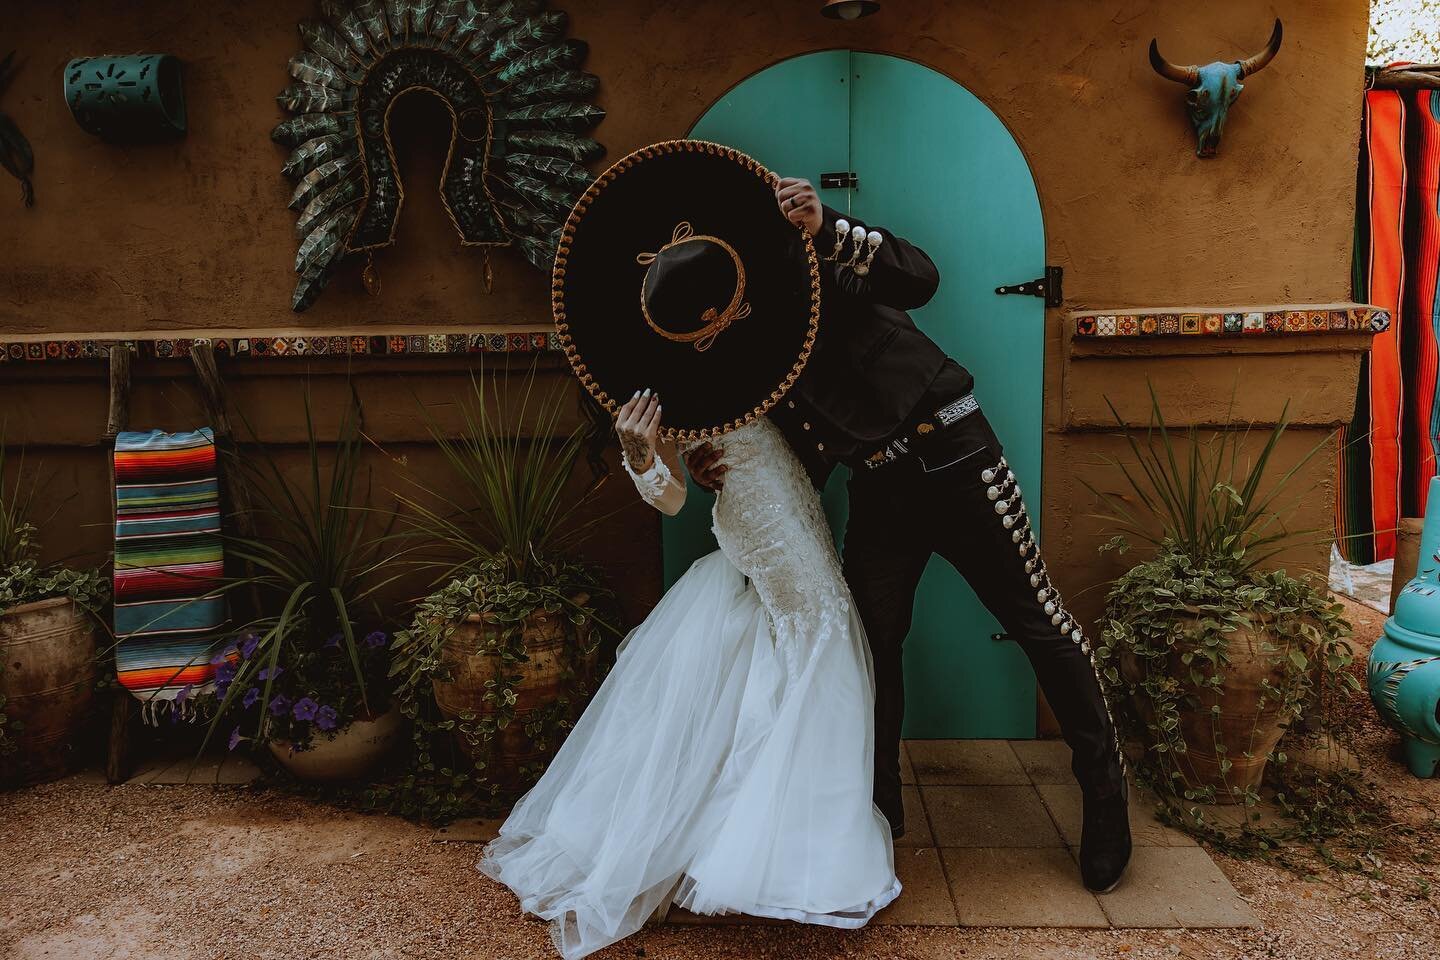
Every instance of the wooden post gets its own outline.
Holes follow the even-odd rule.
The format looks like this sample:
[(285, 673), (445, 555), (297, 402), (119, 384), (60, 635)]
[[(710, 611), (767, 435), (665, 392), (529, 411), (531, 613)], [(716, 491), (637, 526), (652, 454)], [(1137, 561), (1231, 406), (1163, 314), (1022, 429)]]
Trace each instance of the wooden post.
[[(106, 436), (109, 448), (107, 455), (111, 485), (112, 523), (115, 516), (115, 481), (113, 453), (115, 437), (128, 427), (130, 407), (132, 351), (129, 342), (120, 341), (113, 344), (110, 350), (109, 372), (110, 386)], [(106, 776), (109, 783), (119, 783), (128, 779), (133, 767), (134, 728), (138, 714), (135, 701), (128, 690), (121, 688), (113, 694), (107, 751)]]
[[(202, 403), (214, 434), (217, 457), (217, 473), (222, 531), (246, 538), (254, 538), (256, 533), (251, 496), (243, 473), (235, 464), (236, 445), (228, 416), (225, 386), (218, 369), (212, 343), (208, 340), (197, 340), (191, 347), (191, 357), (200, 386)], [(249, 608), (231, 611), (243, 622), (249, 622), (259, 614), (258, 588), (252, 583), (245, 591), (230, 591), (226, 598), (233, 607), (239, 605)], [(242, 577), (253, 575), (248, 565), (236, 559), (227, 551), (225, 565), (227, 576)]]

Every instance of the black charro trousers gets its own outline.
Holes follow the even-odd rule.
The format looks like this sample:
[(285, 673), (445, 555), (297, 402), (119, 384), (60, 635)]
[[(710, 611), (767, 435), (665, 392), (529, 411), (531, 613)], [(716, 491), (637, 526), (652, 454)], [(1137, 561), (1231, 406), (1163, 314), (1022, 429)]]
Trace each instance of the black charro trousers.
[(1028, 513), (1001, 446), (983, 413), (977, 411), (915, 443), (908, 455), (877, 469), (856, 468), (849, 484), (849, 516), (844, 545), (845, 574), (868, 635), (875, 670), (875, 801), (894, 827), (903, 827), (899, 758), (904, 702), (902, 653), (920, 577), (932, 554), (939, 554), (963, 576), (1009, 637), (1023, 648), (1072, 752), (1072, 769), (1080, 785), (1090, 794), (1105, 797), (1120, 789), (1125, 774), (1115, 731), (1091, 658), (1089, 638), (1068, 613), (1045, 568), (1028, 521)]

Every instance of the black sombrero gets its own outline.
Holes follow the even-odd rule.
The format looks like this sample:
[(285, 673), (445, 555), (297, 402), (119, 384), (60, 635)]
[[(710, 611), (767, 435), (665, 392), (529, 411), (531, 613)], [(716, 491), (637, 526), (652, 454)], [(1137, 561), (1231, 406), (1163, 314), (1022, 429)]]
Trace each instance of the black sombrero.
[(773, 194), (778, 177), (738, 150), (705, 141), (674, 140), (643, 148), (618, 161), (586, 190), (566, 220), (554, 264), (553, 311), (561, 344), (584, 387), (612, 414), (638, 390), (649, 387), (661, 394), (665, 439), (696, 440), (715, 436), (754, 420), (778, 402), (802, 371), (814, 344), (819, 322), (820, 292), (818, 259), (808, 234), (780, 213)]

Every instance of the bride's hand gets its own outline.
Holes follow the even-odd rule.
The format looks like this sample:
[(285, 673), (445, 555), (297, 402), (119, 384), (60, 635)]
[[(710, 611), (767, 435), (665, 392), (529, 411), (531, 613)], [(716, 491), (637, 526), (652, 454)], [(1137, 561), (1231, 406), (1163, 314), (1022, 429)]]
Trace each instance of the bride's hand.
[(622, 406), (617, 416), (616, 427), (627, 462), (635, 473), (645, 473), (653, 464), (661, 418), (661, 408), (658, 397), (647, 388), (643, 393), (638, 391), (633, 398)]

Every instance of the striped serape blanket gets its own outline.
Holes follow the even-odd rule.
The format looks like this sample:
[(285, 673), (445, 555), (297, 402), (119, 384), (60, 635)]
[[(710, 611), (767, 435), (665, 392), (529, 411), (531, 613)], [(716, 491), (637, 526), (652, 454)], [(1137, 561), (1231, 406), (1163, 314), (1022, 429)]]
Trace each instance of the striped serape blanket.
[(225, 600), (220, 591), (223, 563), (215, 445), (212, 430), (205, 428), (187, 433), (123, 432), (117, 436), (114, 457), (116, 492), (116, 529), (114, 611), (118, 681), (144, 703), (143, 714), (152, 723), (167, 702), (183, 715), (191, 714), (191, 696), (212, 690), (216, 667), (211, 663), (227, 618)]

